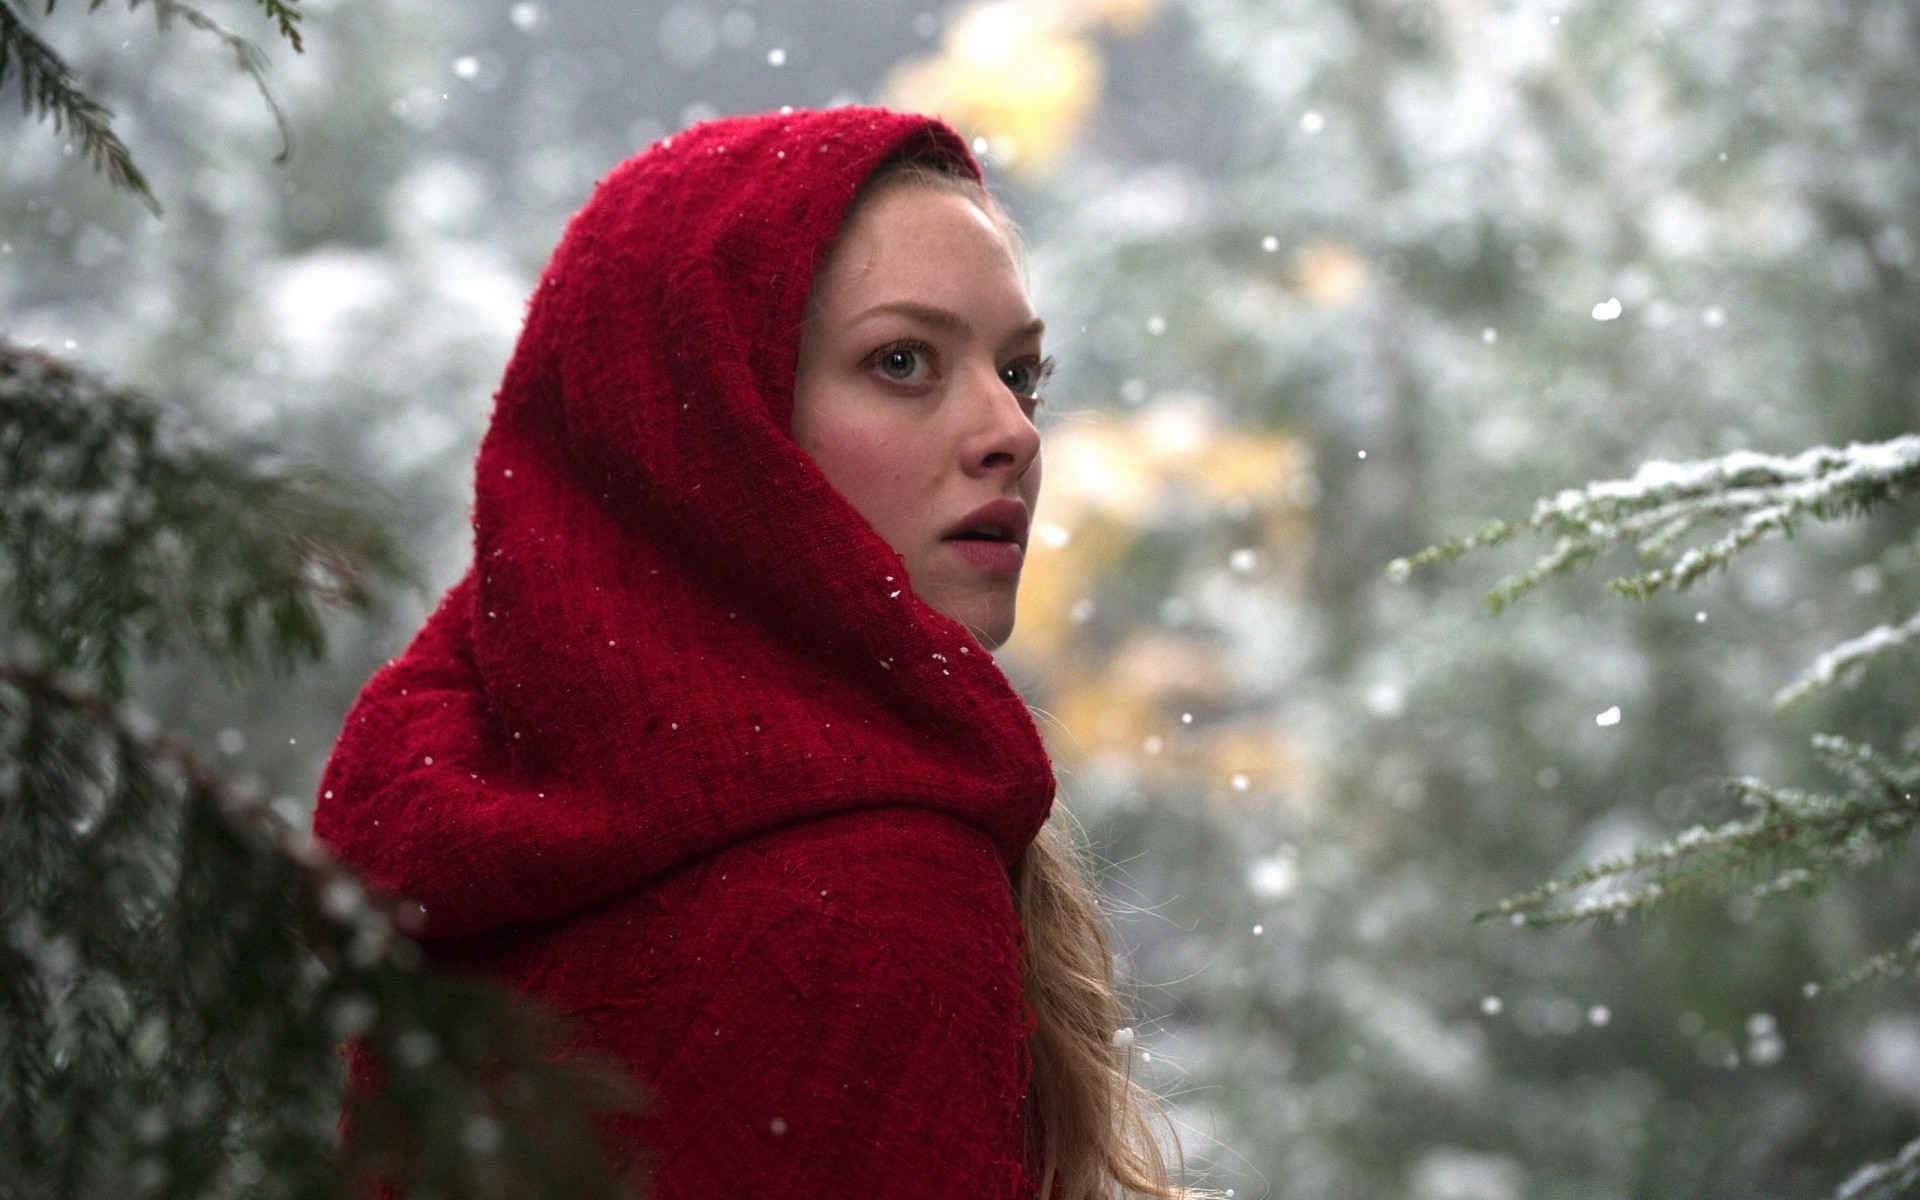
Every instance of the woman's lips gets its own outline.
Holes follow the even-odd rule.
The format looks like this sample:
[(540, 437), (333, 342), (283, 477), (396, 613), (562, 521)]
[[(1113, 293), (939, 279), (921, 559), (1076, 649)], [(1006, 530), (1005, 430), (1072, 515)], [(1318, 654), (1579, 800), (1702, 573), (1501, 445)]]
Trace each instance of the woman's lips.
[(1022, 567), (1025, 552), (1017, 542), (975, 539), (949, 538), (943, 541), (974, 566), (990, 572), (1018, 574)]

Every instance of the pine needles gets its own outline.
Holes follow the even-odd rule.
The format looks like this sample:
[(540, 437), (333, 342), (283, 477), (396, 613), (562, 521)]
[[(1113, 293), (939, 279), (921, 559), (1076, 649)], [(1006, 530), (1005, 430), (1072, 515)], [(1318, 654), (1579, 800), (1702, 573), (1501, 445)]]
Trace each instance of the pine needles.
[[(1504, 900), (1480, 916), (1505, 916), (1519, 924), (1543, 925), (1602, 919), (1624, 919), (1628, 914), (1710, 885), (1745, 879), (1756, 897), (1813, 890), (1842, 870), (1860, 869), (1884, 858), (1909, 837), (1920, 818), (1920, 762), (1898, 762), (1842, 737), (1816, 737), (1815, 750), (1844, 786), (1832, 794), (1781, 788), (1753, 779), (1734, 780), (1727, 787), (1752, 814), (1710, 829), (1698, 825), (1665, 842), (1591, 865)], [(1903, 950), (1878, 956), (1835, 983), (1847, 987), (1910, 969), (1920, 960), (1920, 937)]]
[(0, 85), (5, 82), (9, 73), (17, 71), (23, 106), (28, 113), (51, 121), (57, 131), (70, 131), (88, 160), (114, 185), (136, 193), (156, 216), (161, 211), (146, 179), (133, 162), (131, 154), (111, 128), (112, 112), (81, 91), (65, 61), (27, 25), (10, 0), (0, 0)]
[[(1631, 479), (1592, 483), (1540, 501), (1527, 521), (1490, 523), (1475, 535), (1437, 545), (1389, 564), (1389, 576), (1402, 581), (1417, 569), (1530, 533), (1557, 534), (1554, 548), (1521, 573), (1500, 581), (1486, 598), (1495, 613), (1556, 575), (1569, 572), (1615, 544), (1633, 544), (1651, 567), (1609, 581), (1616, 593), (1644, 601), (1666, 588), (1683, 589), (1768, 536), (1790, 534), (1798, 521), (1844, 519), (1920, 491), (1920, 435), (1905, 435), (1885, 442), (1814, 448), (1788, 458), (1743, 452), (1695, 463), (1646, 463)], [(1697, 827), (1666, 841), (1549, 881), (1480, 913), (1530, 925), (1617, 918), (1701, 888), (1743, 879), (1760, 895), (1812, 890), (1839, 871), (1875, 862), (1909, 834), (1920, 811), (1920, 752), (1890, 756), (1840, 737), (1815, 737), (1814, 751), (1843, 786), (1833, 793), (1809, 793), (1744, 778), (1727, 786), (1751, 814), (1713, 829)], [(1920, 614), (1897, 625), (1884, 625), (1832, 648), (1774, 699), (1783, 706), (1859, 671), (1873, 658), (1895, 651), (1920, 635)], [(1882, 955), (1838, 982), (1855, 983), (1920, 966), (1919, 938), (1905, 949)], [(1681, 545), (1689, 533), (1718, 525), (1722, 531), (1691, 546)]]
[[(1920, 435), (1907, 435), (1884, 442), (1813, 448), (1790, 458), (1743, 452), (1686, 464), (1645, 463), (1631, 479), (1593, 483), (1538, 502), (1531, 517), (1519, 522), (1493, 521), (1469, 537), (1445, 542), (1389, 564), (1390, 578), (1405, 579), (1412, 570), (1531, 533), (1557, 533), (1555, 547), (1526, 571), (1498, 583), (1485, 600), (1495, 613), (1554, 576), (1572, 571), (1614, 544), (1632, 544), (1652, 566), (1608, 581), (1613, 590), (1632, 599), (1646, 599), (1666, 588), (1683, 589), (1766, 537), (1790, 534), (1801, 519), (1831, 520), (1855, 515), (1920, 489)], [(1729, 527), (1710, 541), (1680, 550), (1683, 539), (1697, 528), (1717, 521)]]
[[(215, 37), (226, 47), (237, 69), (249, 77), (274, 118), (283, 144), (274, 160), (277, 164), (286, 162), (292, 154), (292, 131), (284, 111), (272, 93), (266, 81), (267, 61), (263, 52), (250, 40), (231, 31), (201, 9), (182, 0), (152, 0), (157, 23), (164, 33), (175, 19)], [(292, 7), (277, 0), (261, 0), (297, 53), (302, 47), (296, 24), (299, 15)], [(129, 8), (137, 8), (146, 0), (129, 0)], [(93, 0), (94, 8), (104, 0)]]
[(1920, 1138), (1909, 1143), (1893, 1158), (1861, 1168), (1836, 1193), (1834, 1200), (1897, 1200), (1920, 1187)]
[[(4, 84), (10, 72), (17, 72), (24, 110), (73, 135), (87, 160), (115, 186), (131, 191), (157, 216), (162, 210), (145, 176), (134, 164), (131, 153), (112, 128), (112, 111), (82, 91), (66, 61), (30, 26), (12, 0), (0, 0), (0, 84)], [(156, 22), (164, 33), (176, 19), (218, 38), (230, 52), (237, 68), (251, 78), (274, 117), (283, 143), (275, 161), (284, 162), (292, 152), (291, 127), (266, 82), (266, 58), (256, 44), (226, 28), (206, 12), (182, 0), (152, 0)], [(264, 13), (296, 53), (304, 50), (299, 25), (302, 16), (293, 0), (257, 0)], [(101, 8), (106, 0), (88, 0), (89, 14)], [(128, 0), (128, 10), (136, 10), (148, 0)], [(47, 0), (44, 13), (52, 15), (57, 0)]]
[[(233, 787), (120, 698), (135, 659), (184, 653), (208, 654), (234, 672), (316, 658), (324, 652), (322, 609), (371, 606), (378, 582), (404, 579), (395, 549), (377, 521), (346, 501), (343, 487), (257, 447), (219, 447), (155, 404), (48, 357), (0, 343), (0, 848), (0, 1193), (10, 1197), (290, 1197), (347, 1200), (378, 1178), (404, 1197), (493, 1196), (611, 1200), (633, 1194), (600, 1152), (600, 1121), (635, 1107), (637, 1093), (609, 1063), (571, 1052), (555, 1022), (504, 992), (425, 970), (403, 906), (375, 896), (275, 808)], [(346, 1154), (337, 1144), (338, 1041), (355, 1038), (383, 1086), (357, 1095)]]
[(1856, 678), (1869, 662), (1920, 637), (1920, 612), (1897, 625), (1883, 624), (1831, 648), (1810, 665), (1795, 682), (1779, 691), (1774, 698), (1775, 707), (1785, 707), (1841, 680)]
[(0, 342), (0, 608), (7, 654), (57, 672), (81, 674), (109, 695), (120, 695), (132, 657), (195, 649), (236, 670), (263, 664), (283, 667), (324, 653), (322, 606), (368, 607), (375, 577), (402, 575), (399, 553), (378, 522), (322, 475), (259, 448), (216, 447), (151, 400), (106, 386), (49, 356)]
[[(549, 1019), (502, 992), (423, 970), (418, 949), (396, 930), (405, 913), (381, 902), (266, 806), (229, 788), (184, 748), (123, 709), (44, 673), (0, 667), (0, 842), (9, 848), (9, 869), (0, 902), (0, 1176), (18, 1196), (143, 1196), (161, 1200), (250, 1195), (349, 1197), (356, 1179), (380, 1177), (406, 1196), (501, 1195), (611, 1199), (629, 1194), (603, 1166), (595, 1120), (633, 1106), (635, 1092), (605, 1063), (557, 1053), (561, 1034)], [(376, 1097), (354, 1108), (350, 1156), (338, 1162), (334, 1138), (335, 1042), (356, 1036), (387, 1083)]]
[[(1436, 545), (1388, 565), (1389, 578), (1403, 582), (1413, 570), (1532, 533), (1555, 535), (1554, 547), (1526, 570), (1499, 582), (1485, 598), (1494, 614), (1556, 575), (1568, 573), (1614, 545), (1632, 544), (1648, 566), (1608, 581), (1613, 591), (1637, 601), (1689, 586), (1766, 538), (1791, 534), (1800, 521), (1844, 519), (1920, 492), (1920, 434), (1875, 443), (1813, 448), (1788, 458), (1743, 452), (1686, 464), (1646, 463), (1631, 479), (1592, 483), (1540, 501), (1524, 522), (1493, 521), (1471, 536)], [(1726, 785), (1748, 814), (1713, 828), (1697, 826), (1674, 837), (1547, 881), (1479, 913), (1529, 926), (1618, 919), (1704, 889), (1746, 887), (1754, 897), (1811, 892), (1844, 873), (1879, 863), (1907, 840), (1920, 820), (1920, 745), (1913, 736), (1897, 756), (1840, 737), (1819, 734), (1813, 749), (1840, 786), (1829, 792), (1810, 792), (1743, 778)], [(1831, 648), (1774, 697), (1776, 707), (1789, 705), (1920, 639), (1920, 613), (1883, 625)], [(1888, 1160), (1864, 1167), (1839, 1188), (1834, 1200), (1893, 1200), (1920, 1187), (1920, 1140)], [(1920, 970), (1920, 931), (1902, 946), (1875, 955), (1833, 981), (1805, 985), (1809, 997)], [(1688, 536), (1704, 529), (1715, 532), (1688, 545)]]

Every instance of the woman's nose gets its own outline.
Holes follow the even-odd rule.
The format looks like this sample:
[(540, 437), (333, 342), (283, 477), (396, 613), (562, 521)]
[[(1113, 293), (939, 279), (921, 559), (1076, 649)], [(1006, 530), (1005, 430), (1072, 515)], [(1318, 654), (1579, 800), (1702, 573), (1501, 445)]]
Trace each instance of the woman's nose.
[(961, 450), (963, 468), (970, 474), (1005, 473), (1016, 479), (1023, 477), (1040, 451), (1040, 435), (1019, 398), (1006, 385), (995, 368), (990, 367), (971, 373), (965, 386), (967, 422)]

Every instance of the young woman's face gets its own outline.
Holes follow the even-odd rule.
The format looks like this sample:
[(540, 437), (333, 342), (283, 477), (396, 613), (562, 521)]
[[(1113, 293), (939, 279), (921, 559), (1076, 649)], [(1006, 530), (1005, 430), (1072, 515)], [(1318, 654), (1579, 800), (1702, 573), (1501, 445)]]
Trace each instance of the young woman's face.
[(962, 624), (988, 649), (998, 648), (1010, 634), (1029, 521), (1041, 483), (1040, 438), (1032, 420), (1043, 372), (1042, 324), (1033, 311), (1008, 242), (981, 209), (962, 195), (923, 186), (897, 186), (872, 195), (853, 216), (815, 283), (799, 354), (791, 433), (832, 483), (905, 561), (911, 587), (930, 606)]

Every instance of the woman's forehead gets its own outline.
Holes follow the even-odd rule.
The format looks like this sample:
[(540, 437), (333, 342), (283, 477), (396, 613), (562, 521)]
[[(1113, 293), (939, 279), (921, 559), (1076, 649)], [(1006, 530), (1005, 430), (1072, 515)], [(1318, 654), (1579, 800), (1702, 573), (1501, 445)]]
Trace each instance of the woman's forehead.
[(960, 193), (926, 187), (899, 187), (872, 196), (854, 213), (820, 277), (816, 301), (844, 319), (889, 302), (918, 301), (939, 307), (1003, 305), (1017, 300), (1019, 307), (1030, 308), (1011, 247), (996, 225), (978, 205)]

